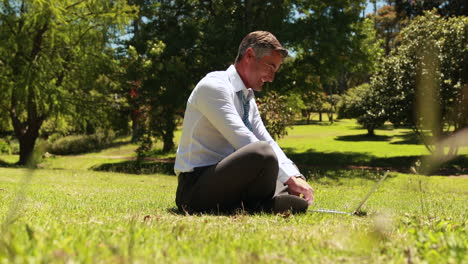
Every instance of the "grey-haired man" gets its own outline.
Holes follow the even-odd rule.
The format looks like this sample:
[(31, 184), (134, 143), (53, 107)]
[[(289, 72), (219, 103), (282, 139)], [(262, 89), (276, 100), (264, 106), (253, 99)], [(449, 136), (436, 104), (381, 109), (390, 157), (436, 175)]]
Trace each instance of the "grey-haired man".
[(252, 211), (263, 211), (279, 213), (289, 210), (296, 212), (305, 212), (314, 199), (313, 190), (291, 160), (289, 160), (267, 131), (262, 121), (252, 91), (261, 91), (264, 82), (272, 82), (287, 52), (273, 34), (265, 31), (257, 31), (248, 34), (241, 42), (235, 64), (230, 66), (227, 70), (210, 73), (199, 82), (192, 92), (188, 100), (184, 120), (181, 140), (176, 154), (175, 171), (179, 179), (175, 202), (179, 208), (191, 212), (228, 211), (240, 208)]

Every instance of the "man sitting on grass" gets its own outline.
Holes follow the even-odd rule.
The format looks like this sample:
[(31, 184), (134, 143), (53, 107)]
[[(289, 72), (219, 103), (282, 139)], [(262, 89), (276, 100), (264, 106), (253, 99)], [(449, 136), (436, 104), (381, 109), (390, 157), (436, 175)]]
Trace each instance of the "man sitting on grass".
[(264, 83), (273, 81), (275, 75), (287, 53), (273, 34), (263, 31), (257, 31), (249, 34), (241, 41), (235, 63), (225, 71), (211, 72), (202, 79), (193, 90), (188, 100), (184, 119), (181, 139), (177, 152), (175, 164), (175, 172), (178, 177), (178, 186), (176, 196), (176, 203), (179, 209), (190, 212), (225, 212), (239, 209), (279, 213), (287, 211), (298, 212), (305, 212), (314, 199), (313, 190), (291, 160), (289, 160), (267, 131), (262, 121), (252, 91), (261, 91)]

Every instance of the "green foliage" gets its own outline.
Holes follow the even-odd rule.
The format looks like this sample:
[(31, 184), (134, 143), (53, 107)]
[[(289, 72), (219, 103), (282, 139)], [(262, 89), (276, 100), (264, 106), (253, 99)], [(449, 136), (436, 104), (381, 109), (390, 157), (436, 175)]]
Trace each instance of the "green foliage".
[(398, 0), (394, 2), (396, 11), (397, 11), (399, 18), (412, 18), (423, 15), (425, 11), (429, 11), (433, 10), (439, 15), (448, 17), (453, 16), (468, 16), (468, 5), (466, 1), (458, 0), (432, 1), (416, 1), (402, 0)]
[[(380, 42), (376, 37), (372, 21), (361, 17), (361, 12), (364, 7), (364, 1), (357, 1), (342, 0), (333, 2), (309, 1), (297, 1), (297, 11), (300, 15), (294, 19), (290, 30), (292, 46), (297, 52), (295, 66), (305, 78), (309, 75), (315, 76), (326, 94), (341, 94), (350, 86), (352, 87), (361, 83), (374, 71), (381, 53)], [(304, 91), (310, 87), (303, 87)]]
[[(51, 117), (61, 114), (67, 114), (75, 117), (74, 121), (81, 122), (87, 118), (86, 122), (102, 113), (102, 106), (109, 102), (109, 92), (112, 87), (112, 78), (103, 77), (114, 69), (116, 63), (113, 59), (113, 52), (108, 44), (131, 18), (135, 10), (124, 0), (110, 1), (100, 0), (91, 2), (66, 0), (36, 1), (29, 0), (23, 1), (7, 0), (0, 2), (0, 37), (1, 41), (0, 46), (0, 87), (2, 91), (0, 98), (2, 112), (8, 113), (16, 136), (20, 144), (20, 164), (25, 164), (32, 153), (42, 124)], [(99, 120), (93, 120), (95, 124), (103, 122)]]
[(368, 82), (358, 86), (350, 89), (343, 95), (338, 107), (338, 118), (356, 118), (363, 114), (364, 110), (362, 106), (364, 102), (364, 99), (369, 92), (370, 88)]
[(400, 40), (399, 35), (401, 29), (407, 25), (409, 19), (405, 19), (397, 14), (395, 5), (385, 5), (379, 9), (376, 14), (370, 14), (366, 17), (374, 21), (377, 35), (382, 41), (382, 46), (385, 51), (385, 55), (389, 54), (391, 50), (397, 46)]
[(328, 95), (326, 98), (326, 100), (322, 107), (322, 108), (327, 113), (329, 121), (332, 123), (334, 122), (334, 114), (335, 114), (337, 110), (337, 106), (340, 100), (341, 100), (341, 96), (337, 95), (338, 94), (334, 94), (332, 95)]
[(294, 92), (289, 94), (286, 97), (286, 103), (289, 109), (291, 109), (293, 115), (295, 116), (302, 113), (302, 112), (306, 107), (303, 100), (302, 99), (300, 94)]
[[(127, 44), (133, 46), (139, 58), (148, 58), (149, 63), (148, 68), (138, 72), (133, 68), (128, 68), (130, 79), (140, 84), (136, 89), (138, 95), (132, 107), (143, 111), (142, 119), (148, 119), (150, 123), (150, 136), (163, 141), (165, 151), (171, 151), (174, 147), (174, 132), (183, 113), (188, 95), (198, 81), (209, 72), (217, 70), (224, 70), (235, 58), (238, 46), (241, 40), (248, 32), (260, 29), (273, 31), (280, 40), (284, 33), (283, 28), (293, 7), (292, 2), (286, 1), (280, 3), (271, 1), (250, 1), (246, 2), (226, 1), (132, 1), (140, 7), (139, 18), (135, 20), (131, 30), (133, 37)], [(152, 45), (160, 41), (165, 47), (152, 54)], [(138, 121), (134, 117), (134, 122), (147, 122), (142, 120)]]
[(422, 259), (427, 259), (434, 263), (440, 263), (444, 262), (451, 263), (456, 263), (459, 261), (464, 259), (466, 254), (462, 250), (467, 247), (467, 242), (459, 241), (456, 237), (468, 235), (464, 229), (462, 228), (466, 226), (466, 222), (455, 223), (444, 217), (436, 216), (428, 217), (427, 219), (414, 216), (407, 215), (403, 220), (402, 230), (408, 228), (407, 230), (411, 240), (415, 241), (415, 242), (412, 248), (414, 254), (418, 255)]
[(267, 130), (274, 139), (278, 139), (283, 137), (287, 135), (287, 130), (288, 126), (291, 126), (294, 119), (294, 111), (288, 103), (288, 97), (279, 94), (275, 92), (270, 92), (265, 96), (257, 100), (258, 108), (265, 126)]
[(375, 129), (383, 125), (388, 118), (384, 110), (382, 110), (383, 106), (379, 103), (379, 96), (376, 91), (370, 88), (369, 84), (366, 83), (349, 90), (344, 94), (339, 104), (338, 117), (341, 118), (357, 118), (359, 124), (361, 124), (364, 128), (368, 130), (368, 135), (375, 135)]
[[(468, 126), (468, 111), (466, 102), (468, 77), (468, 34), (468, 17), (441, 18), (433, 13), (428, 12), (423, 16), (415, 18), (401, 33), (401, 45), (384, 61), (380, 71), (375, 75), (371, 85), (378, 96), (379, 103), (388, 116), (389, 120), (396, 125), (410, 125), (420, 136), (430, 151), (434, 150), (432, 145), (446, 135)], [(430, 140), (424, 136), (424, 130), (431, 130), (432, 136)]]
[(114, 131), (100, 130), (98, 132), (92, 135), (76, 135), (66, 136), (59, 139), (49, 144), (47, 151), (54, 154), (61, 155), (78, 154), (97, 150), (101, 149), (110, 145), (115, 138)]
[(11, 154), (11, 150), (10, 145), (6, 142), (4, 140), (0, 139), (0, 154)]
[(140, 144), (138, 148), (136, 150), (138, 162), (144, 159), (144, 157), (146, 157), (148, 152), (151, 151), (152, 147), (153, 147), (153, 143), (151, 139), (151, 137), (145, 136), (143, 136), (140, 140), (139, 144)]

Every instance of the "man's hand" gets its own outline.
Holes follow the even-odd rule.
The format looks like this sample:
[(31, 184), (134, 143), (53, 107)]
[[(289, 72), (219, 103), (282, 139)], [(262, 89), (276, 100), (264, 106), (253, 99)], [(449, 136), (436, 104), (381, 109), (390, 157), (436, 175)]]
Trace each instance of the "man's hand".
[(289, 180), (284, 183), (288, 185), (289, 193), (295, 195), (299, 196), (303, 195), (303, 198), (307, 201), (309, 205), (311, 205), (314, 199), (314, 191), (310, 185), (304, 180), (302, 178), (294, 177), (294, 176), (287, 179)]

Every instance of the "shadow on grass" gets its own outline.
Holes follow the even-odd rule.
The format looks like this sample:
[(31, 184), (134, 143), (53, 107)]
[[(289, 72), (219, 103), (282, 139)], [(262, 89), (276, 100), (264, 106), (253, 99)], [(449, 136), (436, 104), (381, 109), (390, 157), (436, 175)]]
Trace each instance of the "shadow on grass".
[(168, 161), (147, 161), (141, 162), (134, 160), (129, 160), (131, 161), (126, 161), (118, 163), (107, 163), (95, 166), (90, 169), (97, 171), (102, 171), (123, 173), (134, 174), (155, 174), (157, 173), (170, 175), (174, 175), (174, 162), (170, 160)]
[(9, 168), (16, 168), (21, 167), (19, 166), (15, 163), (10, 163), (6, 162), (1, 159), (0, 160), (0, 167)]
[[(404, 173), (410, 173), (410, 169), (419, 160), (425, 158), (424, 156), (404, 156), (385, 158), (378, 157), (364, 153), (344, 152), (331, 152), (327, 153), (314, 151), (314, 149), (310, 149), (302, 153), (295, 153), (293, 148), (285, 148), (284, 150), (289, 158), (295, 162), (306, 178), (311, 179), (315, 179), (328, 178), (332, 179), (349, 178), (362, 178), (371, 180), (375, 180), (379, 178), (382, 172), (387, 170)], [(160, 174), (173, 175), (174, 160), (170, 158), (163, 159), (139, 162), (135, 160), (130, 160), (117, 163), (107, 163), (92, 167), (92, 170), (124, 173), (133, 174)], [(468, 174), (468, 156), (462, 156), (445, 164), (431, 174), (434, 175), (455, 175)]]
[[(284, 150), (289, 158), (295, 162), (306, 178), (319, 178), (323, 177), (332, 178), (341, 178), (343, 177), (375, 179), (379, 171), (388, 170), (404, 173), (409, 173), (411, 168), (418, 160), (426, 158), (426, 156), (405, 156), (382, 158), (364, 153), (344, 152), (318, 152), (313, 149), (310, 149), (302, 153), (295, 153), (294, 149), (286, 148)], [(458, 175), (468, 173), (468, 156), (461, 156), (443, 165), (438, 169), (430, 174), (434, 175)]]
[(170, 207), (165, 210), (170, 214), (176, 216), (199, 216), (199, 217), (208, 215), (215, 216), (240, 217), (239, 216), (245, 215), (243, 216), (250, 215), (260, 214), (263, 212), (257, 211), (250, 211), (239, 208), (223, 211), (217, 211), (195, 212), (190, 212), (182, 210), (181, 210), (177, 207)]
[(417, 145), (421, 144), (421, 142), (419, 138), (414, 132), (410, 131), (402, 133), (396, 137), (402, 138), (401, 139), (401, 140), (393, 142), (390, 143), (392, 144), (404, 144), (413, 145)]
[(99, 152), (103, 150), (108, 149), (120, 147), (128, 144), (132, 142), (128, 141), (116, 141), (118, 142), (114, 142), (100, 146), (97, 146), (94, 148), (81, 151), (67, 151), (66, 153), (56, 152), (50, 151), (51, 154), (63, 156), (68, 156), (81, 155)]
[(367, 134), (351, 135), (339, 136), (335, 138), (335, 140), (344, 141), (352, 141), (356, 142), (365, 141), (390, 141), (394, 138), (396, 138), (399, 140), (389, 143), (392, 144), (401, 144), (414, 145), (418, 145), (422, 144), (420, 139), (414, 132), (410, 131), (406, 132), (403, 132), (398, 135), (389, 136), (383, 135), (376, 135), (372, 136)]
[(339, 136), (335, 138), (335, 140), (344, 141), (390, 141), (392, 137), (393, 136), (378, 135), (374, 135), (362, 134), (358, 134), (360, 135), (355, 135)]
[(323, 126), (331, 126), (335, 124), (340, 123), (340, 120), (335, 120), (333, 123), (328, 121), (328, 120), (326, 121), (310, 120), (308, 123), (307, 120), (298, 120), (293, 122), (293, 124), (296, 126), (310, 125)]
[[(387, 131), (391, 131), (395, 129), (395, 127), (391, 124), (387, 124), (383, 125), (379, 127), (374, 131), (376, 132), (377, 134), (380, 129), (380, 131), (384, 130)], [(362, 126), (358, 124), (356, 124), (356, 126), (350, 129), (355, 130), (365, 130), (366, 132), (366, 129)]]

